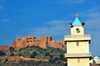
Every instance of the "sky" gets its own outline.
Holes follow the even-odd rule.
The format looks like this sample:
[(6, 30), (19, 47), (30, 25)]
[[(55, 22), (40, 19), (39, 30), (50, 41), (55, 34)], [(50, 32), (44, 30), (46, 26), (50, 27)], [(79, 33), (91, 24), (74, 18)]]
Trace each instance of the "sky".
[(90, 34), (91, 36), (91, 44), (89, 44), (90, 52), (92, 53), (92, 57), (98, 56), (99, 58), (100, 56), (100, 45), (99, 39), (100, 41), (100, 34), (99, 36), (100, 30), (99, 31), (100, 25), (100, 0), (0, 0), (0, 46), (5, 45), (11, 46), (11, 45), (15, 40), (15, 39), (19, 37), (20, 38), (24, 36), (33, 36), (38, 38), (42, 38), (44, 36), (50, 36), (54, 39), (52, 40), (60, 40), (64, 41), (64, 35), (71, 35), (69, 23), (71, 22), (73, 23), (76, 17), (76, 14), (78, 14), (78, 17), (81, 22), (85, 22), (84, 31), (85, 34)]

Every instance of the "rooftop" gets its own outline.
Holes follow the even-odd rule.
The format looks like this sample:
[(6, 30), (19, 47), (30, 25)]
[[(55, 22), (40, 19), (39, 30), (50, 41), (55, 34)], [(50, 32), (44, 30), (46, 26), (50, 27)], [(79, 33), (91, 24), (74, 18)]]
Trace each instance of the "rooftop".
[(81, 25), (81, 23), (79, 19), (78, 18), (77, 16), (75, 20), (74, 19), (73, 25)]

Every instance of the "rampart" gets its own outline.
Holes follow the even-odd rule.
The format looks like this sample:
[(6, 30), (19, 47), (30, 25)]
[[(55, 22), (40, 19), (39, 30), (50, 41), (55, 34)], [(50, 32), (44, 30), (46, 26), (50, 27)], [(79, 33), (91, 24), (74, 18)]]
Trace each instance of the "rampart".
[(28, 37), (16, 38), (16, 40), (12, 43), (11, 47), (16, 48), (16, 49), (19, 48), (23, 48), (28, 46), (32, 46), (33, 45), (38, 46), (42, 48), (47, 49), (47, 47), (51, 47), (64, 49), (66, 47), (64, 43), (64, 41), (60, 41), (52, 40), (52, 37), (45, 36), (41, 38), (43, 39), (39, 39), (35, 37), (31, 36), (26, 36)]

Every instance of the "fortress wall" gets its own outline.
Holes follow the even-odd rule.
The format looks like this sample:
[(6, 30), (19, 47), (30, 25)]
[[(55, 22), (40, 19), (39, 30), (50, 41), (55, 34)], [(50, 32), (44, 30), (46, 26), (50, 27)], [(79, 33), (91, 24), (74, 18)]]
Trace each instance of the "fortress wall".
[(46, 41), (47, 42), (48, 41), (48, 37), (46, 36), (44, 37), (42, 37), (42, 41)]
[(43, 39), (34, 39), (35, 42), (38, 42), (42, 40)]
[(20, 42), (16, 42), (16, 47), (21, 48), (23, 48), (23, 41), (18, 41)]
[(26, 36), (28, 37), (22, 37), (22, 40), (27, 40), (31, 39), (34, 40), (34, 37), (30, 36)]
[[(54, 40), (50, 41), (52, 42), (48, 42), (48, 45), (49, 47), (60, 48), (64, 50), (63, 44), (62, 44), (64, 41), (57, 41), (57, 42)], [(63, 42), (61, 43), (59, 42)]]
[(56, 43), (59, 43), (64, 44), (64, 41), (56, 41)]
[(56, 43), (61, 43), (65, 48), (66, 46), (66, 44), (65, 46), (64, 41), (56, 41)]
[(43, 39), (39, 39), (35, 37), (29, 36), (25, 37), (23, 37), (20, 39), (21, 38), (16, 38), (16, 41), (12, 43), (12, 46), (10, 47), (19, 48), (23, 48), (29, 46), (27, 45), (32, 46), (33, 45), (38, 46), (42, 48), (47, 49), (47, 45), (49, 47), (59, 48), (63, 49), (62, 44), (64, 44), (64, 41), (60, 41), (52, 40), (52, 37), (48, 37), (46, 36), (41, 38)]
[(48, 42), (51, 42), (52, 41), (52, 37), (48, 37)]
[(39, 47), (46, 49), (47, 49), (47, 42), (45, 41), (41, 41), (39, 45)]
[(27, 37), (22, 37), (21, 40), (25, 40), (26, 38)]
[(20, 38), (16, 38), (15, 42), (16, 41), (20, 41), (21, 39)]

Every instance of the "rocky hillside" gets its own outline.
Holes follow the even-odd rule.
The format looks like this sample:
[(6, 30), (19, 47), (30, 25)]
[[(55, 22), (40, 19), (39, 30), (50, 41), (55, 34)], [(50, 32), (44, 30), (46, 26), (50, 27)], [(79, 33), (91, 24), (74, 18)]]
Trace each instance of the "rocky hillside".
[(47, 49), (44, 49), (38, 46), (33, 46), (35, 45), (28, 47), (30, 46), (28, 46), (24, 48), (21, 48), (17, 50), (13, 49), (15, 48), (10, 47), (10, 50), (8, 52), (4, 53), (5, 52), (0, 52), (1, 53), (0, 56), (1, 54), (0, 61), (0, 66), (65, 66), (66, 64), (65, 58), (64, 57), (64, 53), (67, 52), (59, 48), (48, 47)]
[(2, 45), (1, 47), (0, 45), (0, 50), (8, 50), (10, 47), (6, 45)]

